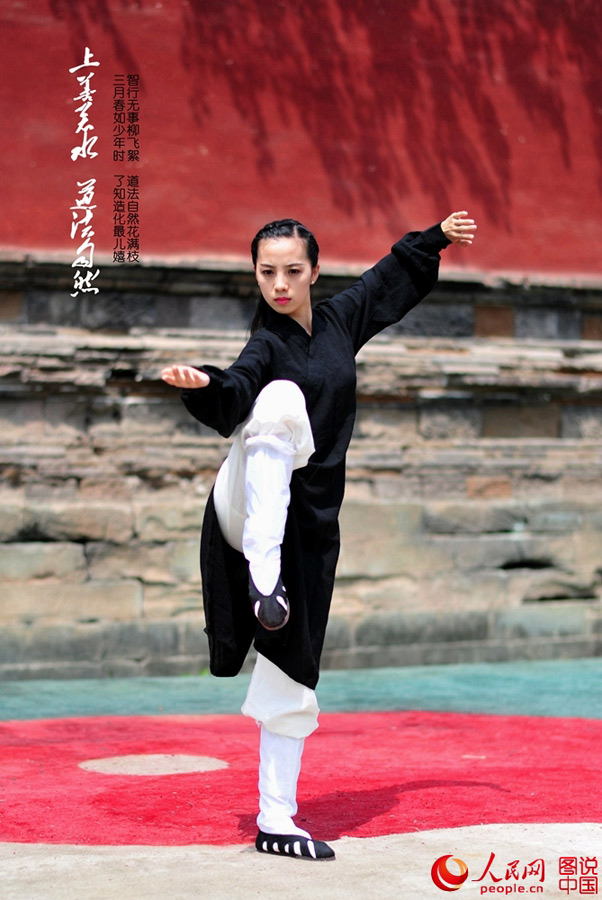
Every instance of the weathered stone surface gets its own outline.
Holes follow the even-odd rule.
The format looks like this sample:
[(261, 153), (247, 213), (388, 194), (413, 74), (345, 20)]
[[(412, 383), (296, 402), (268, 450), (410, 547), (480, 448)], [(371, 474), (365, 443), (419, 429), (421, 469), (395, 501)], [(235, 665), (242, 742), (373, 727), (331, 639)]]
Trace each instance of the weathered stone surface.
[(602, 597), (602, 537), (599, 532), (591, 532), (583, 531), (572, 534), (572, 539), (575, 555), (575, 563), (572, 572), (583, 581), (592, 584), (598, 595)]
[(526, 406), (513, 405), (487, 407), (483, 408), (482, 431), (483, 437), (498, 437), (502, 438), (515, 437), (546, 437), (555, 438), (559, 436), (561, 412), (560, 406), (553, 404), (549, 404), (540, 407)]
[(576, 310), (543, 310), (539, 308), (519, 308), (515, 309), (515, 336), (520, 339), (527, 339), (531, 338), (555, 340), (559, 339), (576, 340), (581, 337), (581, 313)]
[(354, 636), (357, 644), (367, 646), (373, 645), (386, 646), (401, 644), (430, 643), (485, 639), (489, 633), (488, 616), (482, 613), (470, 612), (436, 616), (424, 614), (398, 614), (392, 613), (366, 617), (357, 627)]
[(474, 334), (474, 317), (472, 307), (467, 304), (454, 304), (448, 303), (444, 305), (430, 302), (427, 300), (411, 311), (399, 324), (390, 327), (389, 332), (395, 334), (424, 336), (441, 335), (452, 337), (468, 337)]
[(324, 651), (327, 652), (334, 650), (343, 649), (349, 647), (351, 643), (351, 629), (350, 624), (345, 618), (333, 615), (329, 619), (324, 644)]
[(200, 538), (192, 540), (178, 541), (171, 542), (168, 547), (168, 552), (170, 572), (178, 584), (183, 582), (198, 586), (200, 578)]
[(0, 596), (0, 621), (25, 621), (29, 623), (46, 622), (51, 620), (73, 622), (88, 622), (106, 619), (126, 621), (138, 619), (142, 608), (142, 588), (139, 582), (128, 580), (71, 584), (54, 579), (41, 579), (36, 581), (4, 583)]
[(145, 620), (175, 618), (181, 619), (196, 618), (203, 611), (200, 578), (197, 584), (143, 585), (143, 607)]
[(543, 501), (537, 502), (529, 501), (525, 508), (528, 528), (533, 532), (558, 533), (572, 533), (583, 527), (585, 517), (588, 513), (587, 504), (572, 503), (568, 501), (561, 501), (551, 502)]
[(538, 637), (545, 636), (582, 635), (588, 631), (589, 611), (587, 604), (580, 603), (570, 604), (560, 602), (555, 604), (533, 605), (498, 612), (493, 623), (493, 634), (498, 637), (504, 637), (509, 639)]
[[(244, 301), (222, 297), (192, 297), (190, 301), (190, 318), (189, 323), (192, 328), (199, 328), (218, 331), (231, 330), (237, 330), (244, 331), (248, 329), (253, 312), (250, 304)], [(201, 360), (196, 359), (199, 365)]]
[(558, 576), (553, 578), (542, 579), (539, 583), (531, 584), (523, 598), (524, 602), (558, 601), (568, 599), (597, 599), (598, 595), (595, 583), (578, 580), (569, 576)]
[(488, 499), (494, 499), (511, 497), (514, 493), (511, 479), (506, 476), (485, 476), (476, 475), (466, 478), (466, 494), (469, 498)]
[(35, 535), (50, 541), (79, 540), (126, 542), (133, 536), (133, 511), (129, 504), (99, 502), (92, 505), (80, 502), (69, 503), (61, 502), (29, 504), (25, 507), (23, 530), (26, 536)]
[(26, 516), (23, 501), (19, 502), (12, 499), (7, 499), (5, 492), (0, 492), (0, 541), (11, 541), (16, 540), (19, 534), (21, 534), (24, 528)]
[[(602, 405), (602, 345), (562, 341), (508, 341), (410, 337), (381, 337), (361, 350), (358, 369), (359, 415), (348, 459), (348, 490), (342, 516), (343, 548), (325, 651), (325, 664), (374, 665), (522, 658), (600, 652), (600, 604), (602, 596), (602, 453), (598, 435)], [(198, 554), (203, 507), (228, 443), (189, 417), (176, 392), (157, 380), (162, 366), (177, 359), (229, 364), (246, 339), (229, 315), (250, 301), (235, 293), (229, 308), (213, 285), (190, 287), (178, 310), (179, 321), (188, 326), (194, 306), (205, 331), (176, 334), (177, 319), (164, 319), (170, 333), (93, 334), (80, 331), (16, 329), (0, 332), (0, 467), (5, 485), (0, 493), (0, 540), (14, 542), (0, 546), (0, 646), (0, 676), (170, 673), (192, 670), (207, 663)], [(168, 310), (170, 298), (154, 285), (154, 322)], [(550, 612), (568, 603), (568, 626), (563, 631)], [(497, 327), (509, 327), (512, 299), (505, 297)], [(496, 295), (473, 293), (469, 304), (495, 305)], [(550, 298), (529, 293), (529, 299), (549, 311)], [(542, 328), (560, 329), (561, 320), (541, 317)], [(228, 307), (229, 334), (216, 329)], [(588, 608), (582, 619), (573, 612), (580, 603)], [(433, 303), (438, 315), (446, 304), (437, 296)], [(498, 620), (497, 615), (516, 612), (516, 619)], [(532, 609), (550, 617), (541, 625)], [(372, 634), (382, 643), (359, 643)], [(457, 306), (467, 306), (458, 286)]]
[(474, 309), (474, 330), (475, 336), (480, 338), (503, 337), (512, 337), (514, 334), (514, 309), (510, 306), (484, 306), (476, 305)]
[(418, 430), (422, 437), (429, 440), (449, 440), (470, 439), (480, 436), (482, 429), (482, 412), (476, 408), (454, 408), (447, 405), (440, 404), (430, 406), (419, 410), (419, 421)]
[(417, 423), (417, 415), (415, 410), (405, 410), (395, 405), (379, 406), (370, 405), (369, 407), (360, 407), (358, 413), (354, 431), (354, 439), (359, 440), (367, 438), (390, 441), (399, 444), (416, 439)]
[(105, 657), (113, 659), (122, 659), (142, 662), (150, 656), (176, 656), (180, 648), (180, 637), (177, 625), (171, 622), (162, 622), (148, 623), (139, 621), (126, 623), (119, 629), (114, 628), (107, 631), (104, 641)]
[(523, 505), (513, 503), (500, 505), (478, 501), (463, 503), (430, 503), (426, 506), (423, 523), (425, 531), (437, 534), (481, 534), (507, 532), (524, 532), (527, 520), (527, 514)]
[(200, 532), (204, 510), (204, 500), (182, 496), (167, 503), (150, 503), (146, 502), (134, 504), (136, 534), (142, 541), (153, 541), (172, 540), (176, 537), (191, 537), (195, 535), (200, 537)]
[(177, 583), (172, 573), (169, 558), (169, 547), (163, 543), (142, 543), (138, 541), (132, 541), (126, 544), (111, 544), (104, 542), (91, 542), (87, 544), (86, 551), (90, 578), (97, 580), (109, 580), (123, 578), (135, 578), (146, 584), (158, 583), (162, 584)]
[(204, 621), (197, 622), (188, 622), (183, 625), (180, 634), (180, 640), (181, 652), (186, 656), (198, 657), (206, 659), (208, 665), (208, 644), (207, 637), (204, 630)]
[(39, 542), (21, 543), (0, 544), (0, 583), (4, 581), (26, 581), (30, 579), (56, 577), (68, 582), (78, 582), (86, 579), (86, 563), (82, 544)]
[(578, 406), (566, 408), (563, 413), (562, 428), (562, 437), (569, 438), (577, 438), (594, 439), (599, 440), (602, 436), (602, 405), (598, 406)]
[(103, 648), (103, 628), (99, 625), (75, 625), (71, 623), (57, 625), (41, 625), (25, 628), (14, 625), (3, 625), (0, 635), (0, 676), (2, 666), (9, 664), (24, 664), (54, 661), (63, 661), (71, 663), (82, 662), (99, 662)]

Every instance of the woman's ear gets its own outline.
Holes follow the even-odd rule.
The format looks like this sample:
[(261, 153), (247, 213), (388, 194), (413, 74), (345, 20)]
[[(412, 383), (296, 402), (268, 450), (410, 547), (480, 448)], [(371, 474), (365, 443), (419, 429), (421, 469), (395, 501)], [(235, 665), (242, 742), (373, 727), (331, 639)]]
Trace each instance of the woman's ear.
[(313, 268), (312, 273), (311, 283), (313, 286), (317, 280), (318, 279), (320, 266), (318, 264)]

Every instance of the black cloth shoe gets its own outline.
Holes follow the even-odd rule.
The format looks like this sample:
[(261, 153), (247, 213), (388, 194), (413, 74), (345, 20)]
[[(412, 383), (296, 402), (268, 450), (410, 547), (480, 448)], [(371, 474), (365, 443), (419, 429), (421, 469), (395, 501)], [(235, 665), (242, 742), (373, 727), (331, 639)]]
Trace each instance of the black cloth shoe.
[(335, 858), (335, 853), (329, 845), (322, 841), (315, 840), (298, 835), (278, 835), (270, 834), (259, 831), (255, 843), (255, 847), (259, 852), (304, 859), (312, 859), (318, 861)]
[(255, 615), (260, 623), (266, 630), (273, 631), (284, 627), (288, 622), (290, 614), (290, 606), (281, 576), (279, 576), (278, 581), (272, 593), (267, 596), (260, 593), (249, 573), (249, 595)]

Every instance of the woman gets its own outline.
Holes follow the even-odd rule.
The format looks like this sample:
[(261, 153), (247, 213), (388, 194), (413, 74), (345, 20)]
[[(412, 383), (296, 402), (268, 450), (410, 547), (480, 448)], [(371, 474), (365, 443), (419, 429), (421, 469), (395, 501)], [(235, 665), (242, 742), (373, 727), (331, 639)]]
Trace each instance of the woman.
[(424, 232), (411, 232), (393, 246), (391, 252), (349, 288), (312, 308), (311, 289), (319, 275), (318, 246), (312, 233), (293, 219), (268, 223), (252, 241), (252, 259), (260, 294), (249, 341), (234, 364), (226, 369), (174, 365), (161, 372), (164, 381), (182, 389), (182, 399), (193, 416), (226, 437), (236, 434), (232, 449), (219, 472), (205, 512), (201, 548), (201, 570), (212, 673), (218, 676), (237, 675), (253, 642), (258, 655), (242, 711), (260, 724), (259, 807), (256, 850), (305, 858), (333, 859), (333, 850), (295, 825), (296, 791), (304, 740), (317, 726), (318, 707), (315, 692), (339, 549), (338, 516), (344, 493), (346, 452), (355, 420), (355, 355), (364, 343), (387, 326), (398, 321), (430, 291), (438, 278), (439, 252), (451, 242), (466, 246), (473, 242), (477, 225), (461, 210)]

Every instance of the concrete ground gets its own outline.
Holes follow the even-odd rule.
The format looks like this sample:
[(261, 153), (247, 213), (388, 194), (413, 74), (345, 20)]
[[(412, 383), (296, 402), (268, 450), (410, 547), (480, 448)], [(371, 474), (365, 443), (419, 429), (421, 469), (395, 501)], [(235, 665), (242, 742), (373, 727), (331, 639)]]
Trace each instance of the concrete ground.
[[(445, 896), (430, 876), (434, 861), (447, 854), (464, 861), (471, 876), (484, 870), (494, 851), (499, 880), (468, 878), (459, 888), (461, 898), (537, 893), (545, 898), (602, 896), (602, 816), (588, 822), (550, 822), (475, 824), (457, 828), (367, 837), (343, 837), (331, 843), (338, 855), (335, 861), (317, 863), (263, 856), (248, 844), (171, 846), (46, 844), (7, 841), (2, 844), (2, 796), (0, 792), (0, 900), (193, 900), (247, 900), (254, 897), (344, 900), (410, 900)], [(544, 726), (552, 718), (602, 720), (602, 660), (590, 660), (450, 666), (323, 673), (318, 692), (323, 712), (344, 712), (412, 710), (542, 717)], [(237, 713), (249, 678), (223, 680), (203, 677), (60, 682), (5, 682), (0, 685), (0, 746), (4, 723), (100, 716), (176, 716)], [(512, 860), (545, 860), (545, 879), (506, 876)], [(559, 858), (573, 860), (584, 871), (561, 877)], [(461, 870), (451, 861), (448, 870), (456, 874)], [(577, 778), (580, 760), (571, 761)], [(596, 782), (590, 791), (602, 793)]]

